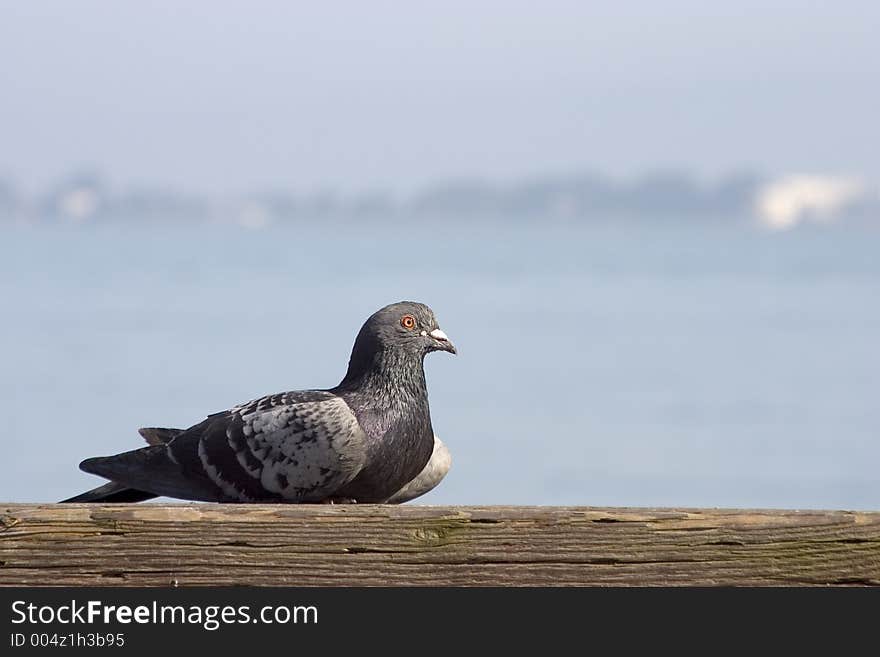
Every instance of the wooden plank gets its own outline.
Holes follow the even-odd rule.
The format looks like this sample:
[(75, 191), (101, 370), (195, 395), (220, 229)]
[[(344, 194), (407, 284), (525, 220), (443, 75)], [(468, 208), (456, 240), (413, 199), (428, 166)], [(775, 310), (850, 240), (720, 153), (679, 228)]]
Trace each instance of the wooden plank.
[(557, 507), (452, 507), (357, 505), (226, 505), (204, 504), (77, 505), (0, 504), (0, 585), (269, 585), (300, 586), (325, 585), (880, 585), (880, 516), (879, 512)]

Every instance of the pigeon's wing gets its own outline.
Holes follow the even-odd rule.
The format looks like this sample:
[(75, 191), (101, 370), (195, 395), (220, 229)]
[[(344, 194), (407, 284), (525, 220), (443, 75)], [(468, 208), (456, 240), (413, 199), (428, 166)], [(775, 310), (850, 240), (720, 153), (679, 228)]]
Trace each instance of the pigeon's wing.
[(450, 452), (446, 445), (435, 434), (434, 439), (434, 445), (431, 457), (421, 472), (412, 480), (385, 502), (389, 504), (397, 504), (406, 502), (425, 494), (437, 486), (449, 471), (452, 461)]
[(338, 488), (356, 476), (366, 461), (366, 437), (353, 413), (343, 399), (328, 392), (309, 391), (285, 393), (258, 399), (211, 416), (201, 423), (173, 437), (169, 442), (102, 459), (89, 459), (81, 465), (83, 469), (136, 489), (179, 498), (209, 501), (252, 502), (256, 501), (315, 502), (331, 497)]
[[(283, 393), (252, 401), (220, 416), (200, 439), (198, 453), (207, 474), (226, 495), (244, 501), (273, 499), (292, 502), (318, 502), (332, 496), (336, 490), (355, 477), (366, 462), (366, 436), (352, 411), (343, 399), (331, 393), (320, 391)], [(180, 437), (170, 443), (172, 454)]]

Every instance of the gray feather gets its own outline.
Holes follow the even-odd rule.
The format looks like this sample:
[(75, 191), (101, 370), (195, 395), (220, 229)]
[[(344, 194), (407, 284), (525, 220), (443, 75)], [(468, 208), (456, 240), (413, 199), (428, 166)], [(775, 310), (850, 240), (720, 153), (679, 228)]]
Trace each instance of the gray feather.
[(389, 504), (398, 504), (406, 502), (425, 494), (437, 486), (446, 475), (451, 467), (451, 454), (445, 444), (435, 434), (434, 441), (434, 446), (431, 458), (417, 477), (412, 480), (385, 502)]
[(255, 400), (232, 409), (224, 420), (222, 430), (204, 433), (199, 439), (198, 454), (205, 473), (229, 501), (256, 501), (268, 498), (291, 502), (314, 502), (323, 500), (357, 475), (366, 460), (366, 437), (355, 416), (342, 398), (327, 392), (316, 391), (307, 393), (293, 393)]
[(196, 499), (204, 501), (221, 501), (221, 497), (216, 489), (202, 476), (193, 476), (193, 473), (187, 472), (174, 460), (169, 456), (168, 446), (160, 445), (135, 450), (108, 457), (98, 457), (84, 460), (79, 466), (83, 471), (101, 476), (128, 487), (149, 492), (159, 496), (166, 496), (184, 499)]

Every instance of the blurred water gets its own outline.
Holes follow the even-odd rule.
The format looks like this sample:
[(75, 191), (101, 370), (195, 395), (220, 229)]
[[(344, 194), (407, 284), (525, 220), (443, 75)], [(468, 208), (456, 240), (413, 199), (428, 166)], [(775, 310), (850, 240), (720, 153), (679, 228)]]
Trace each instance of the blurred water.
[(425, 503), (486, 503), (880, 508), (880, 404), (880, 256), (880, 233), (866, 229), (814, 228), (775, 235), (740, 227), (519, 225), (415, 220), (392, 226), (277, 227), (251, 232), (235, 228), (106, 226), (70, 228), (3, 227), (0, 237), (0, 410), (4, 419), (1, 500), (52, 502), (99, 482), (75, 468), (81, 458), (139, 447), (139, 425), (188, 426), (212, 412), (267, 392), (334, 385), (342, 377), (355, 333), (368, 314), (386, 303), (410, 298), (431, 304), (461, 354), (431, 354), (426, 363), (435, 429), (453, 450), (454, 469)]

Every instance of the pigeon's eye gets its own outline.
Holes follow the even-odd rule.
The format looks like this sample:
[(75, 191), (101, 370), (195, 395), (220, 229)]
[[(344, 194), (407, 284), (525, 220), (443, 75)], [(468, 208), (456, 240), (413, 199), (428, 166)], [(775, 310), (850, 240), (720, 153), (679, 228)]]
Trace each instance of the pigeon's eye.
[(414, 329), (416, 325), (416, 319), (411, 315), (404, 315), (401, 319), (401, 324), (405, 329), (410, 330)]

